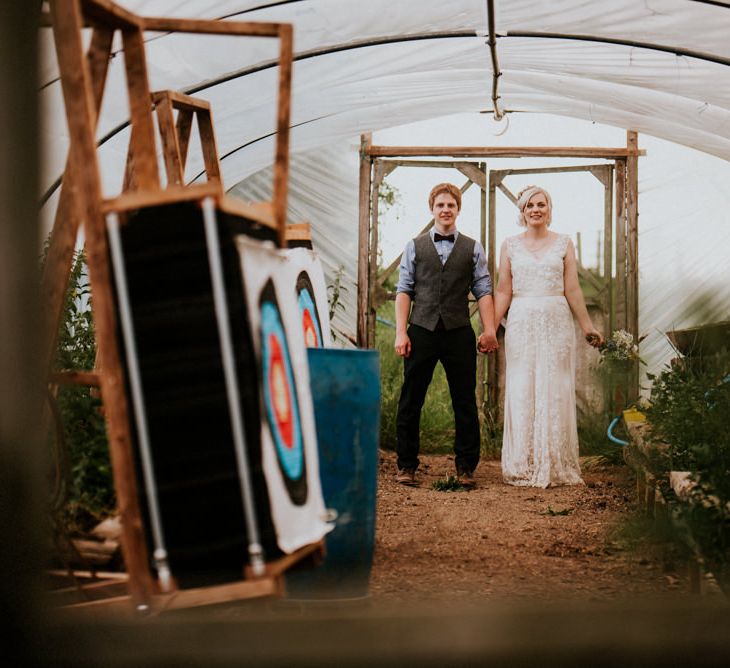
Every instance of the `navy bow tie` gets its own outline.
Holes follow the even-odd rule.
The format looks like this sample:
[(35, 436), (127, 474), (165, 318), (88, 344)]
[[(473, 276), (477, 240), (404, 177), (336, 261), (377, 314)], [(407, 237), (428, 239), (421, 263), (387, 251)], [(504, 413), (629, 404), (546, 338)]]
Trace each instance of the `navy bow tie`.
[(456, 235), (452, 234), (446, 235), (442, 235), (438, 233), (434, 233), (434, 241), (440, 241), (445, 240), (453, 243)]

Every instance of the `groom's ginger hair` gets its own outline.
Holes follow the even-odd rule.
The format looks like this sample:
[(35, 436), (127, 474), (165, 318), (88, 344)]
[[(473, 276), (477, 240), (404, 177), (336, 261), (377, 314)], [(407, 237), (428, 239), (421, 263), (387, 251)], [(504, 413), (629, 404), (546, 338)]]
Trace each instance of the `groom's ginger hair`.
[(429, 209), (433, 209), (433, 205), (436, 198), (439, 194), (447, 194), (452, 196), (456, 201), (459, 212), (461, 208), (462, 195), (461, 191), (456, 185), (449, 183), (440, 183), (433, 187), (429, 195), (428, 201), (429, 205)]

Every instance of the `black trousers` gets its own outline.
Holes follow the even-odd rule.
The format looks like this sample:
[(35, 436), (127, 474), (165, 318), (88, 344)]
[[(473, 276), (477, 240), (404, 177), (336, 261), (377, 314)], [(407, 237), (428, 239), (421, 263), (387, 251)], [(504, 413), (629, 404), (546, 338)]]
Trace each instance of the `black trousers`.
[(455, 419), (455, 436), (454, 451), (457, 470), (473, 471), (479, 461), (480, 449), (480, 434), (475, 394), (476, 380), (476, 337), (470, 325), (450, 330), (438, 329), (433, 332), (412, 323), (407, 330), (411, 343), (411, 355), (404, 359), (404, 379), (398, 406), (396, 421), (398, 467), (416, 469), (419, 463), (418, 457), (420, 446), (420, 420), (422, 407), (437, 362), (441, 362), (446, 373)]

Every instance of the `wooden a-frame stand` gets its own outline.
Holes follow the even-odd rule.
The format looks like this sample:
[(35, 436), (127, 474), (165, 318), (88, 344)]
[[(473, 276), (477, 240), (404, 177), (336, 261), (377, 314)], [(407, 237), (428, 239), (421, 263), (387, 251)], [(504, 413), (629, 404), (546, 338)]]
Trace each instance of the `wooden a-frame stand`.
[[(99, 385), (104, 406), (116, 494), (122, 522), (122, 551), (129, 578), (129, 596), (85, 604), (157, 611), (282, 593), (282, 572), (301, 559), (323, 549), (319, 542), (267, 565), (265, 575), (230, 584), (161, 594), (152, 574), (138, 497), (124, 371), (121, 361), (105, 217), (111, 211), (120, 214), (140, 207), (213, 198), (219, 208), (240, 215), (257, 224), (275, 229), (280, 247), (285, 245), (292, 43), (292, 27), (288, 24), (151, 18), (134, 15), (108, 0), (50, 0), (50, 14), (42, 14), (42, 24), (53, 28), (70, 138), (70, 147), (42, 282), (48, 333), (42, 358), (50, 374), (56, 335), (60, 322), (79, 225), (84, 225), (88, 270), (93, 292), (93, 305), (97, 342), (97, 363), (94, 372), (52, 373), (53, 382)], [(230, 199), (223, 191), (209, 103), (172, 91), (149, 92), (144, 45), (144, 31), (167, 31), (276, 38), (280, 41), (276, 154), (272, 202), (249, 205)], [(123, 46), (131, 130), (126, 170), (121, 194), (113, 199), (103, 199), (95, 135), (115, 32), (119, 31)], [(184, 170), (194, 116), (198, 125), (207, 180), (204, 184), (184, 186)], [(166, 188), (160, 184), (153, 114), (156, 110), (167, 179)], [(82, 45), (82, 27), (93, 30), (88, 51)]]

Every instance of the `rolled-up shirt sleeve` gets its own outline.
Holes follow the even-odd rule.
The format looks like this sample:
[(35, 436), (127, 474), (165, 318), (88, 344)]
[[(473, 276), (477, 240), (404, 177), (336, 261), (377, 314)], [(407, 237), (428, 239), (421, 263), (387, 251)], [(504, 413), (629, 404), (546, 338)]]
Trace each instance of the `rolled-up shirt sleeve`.
[(493, 291), (492, 286), (492, 281), (487, 267), (486, 256), (482, 245), (477, 241), (474, 246), (473, 261), (473, 277), (471, 291), (474, 297), (477, 301), (482, 297), (486, 295), (491, 295)]
[(396, 293), (405, 293), (412, 297), (415, 293), (414, 288), (415, 284), (414, 280), (415, 266), (415, 242), (411, 239), (406, 246), (401, 258), (399, 278), (396, 288)]

